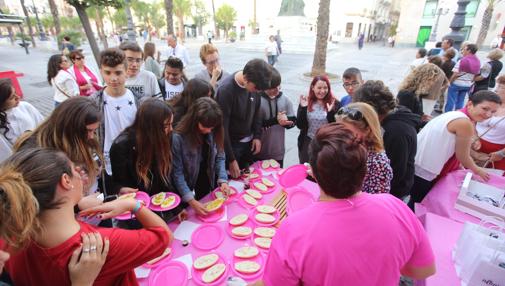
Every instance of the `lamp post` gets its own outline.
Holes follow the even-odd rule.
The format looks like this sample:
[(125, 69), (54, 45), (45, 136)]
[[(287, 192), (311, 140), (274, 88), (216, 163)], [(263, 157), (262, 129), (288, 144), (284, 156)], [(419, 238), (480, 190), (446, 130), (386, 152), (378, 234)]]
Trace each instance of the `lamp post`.
[(444, 9), (443, 8), (439, 8), (438, 10), (433, 9), (433, 15), (434, 15), (438, 16), (436, 18), (435, 24), (429, 39), (430, 42), (434, 42), (436, 41), (438, 25), (439, 23), (440, 16), (444, 15), (444, 16), (448, 14), (449, 9), (448, 8)]
[(454, 41), (453, 47), (457, 50), (459, 50), (461, 44), (465, 39), (465, 35), (461, 31), (465, 23), (466, 7), (470, 2), (470, 0), (458, 0), (457, 5), (458, 3), (458, 8), (450, 25), (451, 31), (450, 33), (443, 37), (443, 39), (453, 39)]
[(48, 40), (42, 24), (38, 15), (38, 12), (34, 2), (34, 0), (32, 0), (33, 10), (34, 13), (36, 18), (37, 24), (39, 30), (40, 38), (41, 41), (46, 41)]
[(136, 34), (135, 30), (132, 16), (130, 8), (130, 0), (125, 0), (125, 10), (127, 17), (127, 30), (128, 40), (131, 42), (136, 42)]

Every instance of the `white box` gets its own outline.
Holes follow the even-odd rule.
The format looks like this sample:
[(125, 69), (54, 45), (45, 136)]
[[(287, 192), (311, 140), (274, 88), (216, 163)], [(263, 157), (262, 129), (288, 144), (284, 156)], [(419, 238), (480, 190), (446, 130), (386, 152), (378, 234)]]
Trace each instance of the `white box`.
[[(467, 173), (455, 204), (455, 208), (461, 211), (469, 214), (481, 219), (491, 216), (499, 217), (505, 220), (505, 211), (504, 207), (505, 201), (505, 190), (483, 183), (471, 179), (472, 177), (472, 173)], [(498, 203), (498, 207), (487, 202), (481, 201), (471, 196), (473, 194), (483, 197), (491, 198)]]

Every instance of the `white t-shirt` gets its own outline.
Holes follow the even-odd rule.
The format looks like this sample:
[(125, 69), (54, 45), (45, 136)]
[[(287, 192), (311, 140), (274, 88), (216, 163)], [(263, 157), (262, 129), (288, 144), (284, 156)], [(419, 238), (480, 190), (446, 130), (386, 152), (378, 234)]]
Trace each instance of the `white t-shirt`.
[(161, 93), (159, 87), (156, 77), (153, 73), (145, 70), (140, 70), (138, 74), (134, 77), (130, 77), (126, 80), (125, 87), (132, 91), (136, 98), (140, 100), (144, 97), (160, 97)]
[(0, 162), (4, 161), (8, 157), (12, 154), (12, 146), (21, 135), (26, 131), (35, 129), (44, 119), (40, 112), (30, 104), (22, 100), (19, 105), (6, 111), (9, 131), (4, 136), (4, 129), (0, 130)]
[[(454, 84), (461, 87), (471, 87), (473, 84), (475, 75), (471, 73), (463, 72), (453, 81), (453, 85)], [(460, 62), (462, 61), (458, 61), (454, 67), (452, 71), (455, 73), (457, 73), (459, 72)]]
[(482, 122), (478, 122), (476, 126), (477, 135), (482, 136), (482, 140), (483, 139), (491, 143), (498, 144), (505, 144), (505, 119), (503, 116), (497, 117), (499, 116), (494, 116), (489, 119)]
[(177, 85), (173, 85), (169, 83), (169, 82), (165, 80), (166, 99), (167, 100), (168, 100), (178, 95), (183, 91), (184, 87), (184, 86), (181, 80), (181, 83)]
[(112, 144), (115, 139), (125, 128), (130, 126), (134, 121), (137, 109), (133, 93), (127, 89), (126, 93), (118, 97), (112, 97), (105, 92), (103, 92), (104, 98), (104, 128), (105, 132), (104, 145), (104, 157), (107, 174), (112, 175), (112, 172), (110, 158), (110, 149)]
[(265, 47), (265, 48), (268, 55), (277, 55), (277, 45), (275, 41), (273, 42), (268, 41)]
[(71, 97), (80, 95), (79, 87), (75, 79), (72, 74), (68, 71), (60, 70), (56, 76), (51, 81), (53, 87), (55, 91), (54, 98), (56, 102), (60, 103)]
[(186, 47), (183, 46), (179, 44), (177, 44), (174, 49), (170, 46), (168, 46), (168, 49), (166, 54), (167, 58), (172, 57), (176, 57), (180, 59), (183, 63), (183, 66), (185, 69), (188, 65), (190, 61), (189, 54)]
[(414, 70), (417, 67), (426, 63), (427, 63), (427, 58), (425, 57), (421, 58), (417, 58), (411, 62), (410, 66), (410, 70)]

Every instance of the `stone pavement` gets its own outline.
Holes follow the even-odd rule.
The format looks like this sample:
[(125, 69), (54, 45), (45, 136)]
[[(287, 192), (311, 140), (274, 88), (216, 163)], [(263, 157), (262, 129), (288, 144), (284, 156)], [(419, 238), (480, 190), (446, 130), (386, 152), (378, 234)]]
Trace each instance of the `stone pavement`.
[[(415, 58), (416, 49), (393, 48), (385, 47), (380, 44), (366, 44), (362, 50), (358, 50), (357, 45), (350, 45), (338, 44), (336, 49), (327, 53), (327, 72), (339, 75), (347, 68), (353, 66), (362, 70), (364, 79), (382, 80), (395, 92), (406, 72), (408, 64)], [(2, 44), (0, 48), (0, 55), (3, 59), (0, 63), (0, 71), (11, 70), (24, 73), (23, 77), (19, 78), (26, 100), (32, 104), (46, 116), (53, 110), (53, 89), (47, 84), (47, 62), (50, 55), (58, 52), (45, 49), (30, 49), (30, 54), (26, 55), (21, 47)], [(291, 54), (282, 54), (276, 67), (282, 75), (282, 92), (292, 100), (296, 111), (299, 95), (308, 93), (310, 79), (304, 78), (302, 74), (309, 71), (312, 65), (313, 57), (309, 55)], [(221, 64), (224, 69), (231, 72), (241, 69), (250, 58), (264, 58), (264, 53), (257, 51), (246, 51), (248, 42), (238, 42), (234, 43), (216, 42), (221, 56)], [(186, 71), (189, 79), (203, 68), (198, 55), (200, 45), (205, 42), (190, 38), (185, 44), (190, 52), (191, 61)], [(298, 163), (297, 146), (297, 137), (299, 132), (296, 127), (287, 131), (286, 142), (287, 153), (284, 161), (287, 166)], [(332, 89), (335, 95), (340, 98), (345, 95), (340, 79), (332, 82)], [(83, 46), (88, 66), (96, 68), (91, 52), (87, 46)], [(156, 43), (162, 52), (166, 44), (158, 39)]]

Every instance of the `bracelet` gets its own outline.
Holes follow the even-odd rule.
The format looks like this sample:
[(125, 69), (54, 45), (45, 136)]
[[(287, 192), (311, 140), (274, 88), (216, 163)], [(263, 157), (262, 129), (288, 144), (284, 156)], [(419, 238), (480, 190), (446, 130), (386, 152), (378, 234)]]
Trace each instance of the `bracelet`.
[(133, 214), (139, 213), (137, 212), (140, 211), (144, 205), (144, 204), (137, 200), (136, 202), (136, 206), (135, 207), (132, 211), (132, 215)]

